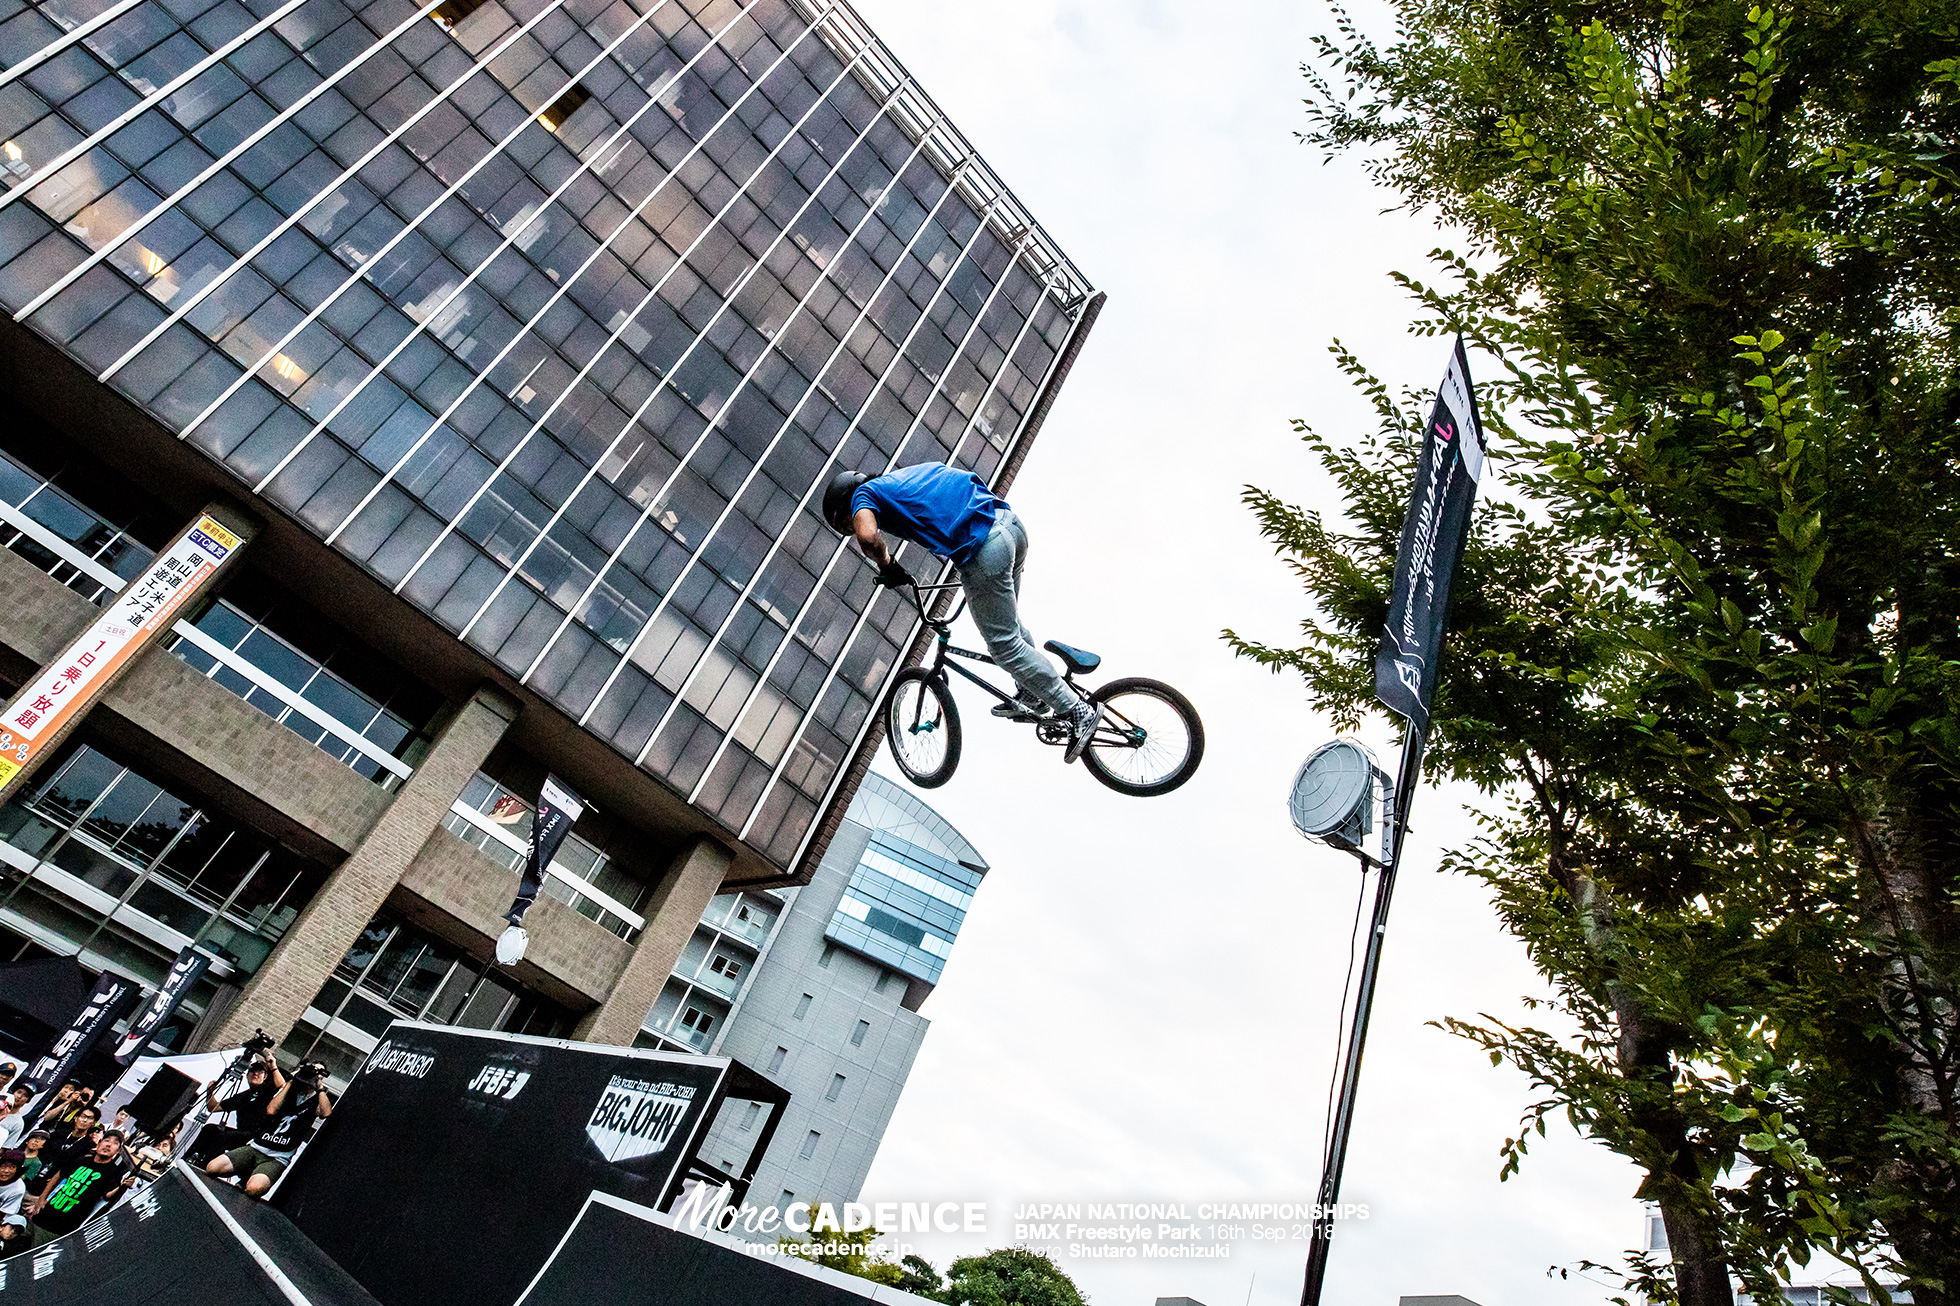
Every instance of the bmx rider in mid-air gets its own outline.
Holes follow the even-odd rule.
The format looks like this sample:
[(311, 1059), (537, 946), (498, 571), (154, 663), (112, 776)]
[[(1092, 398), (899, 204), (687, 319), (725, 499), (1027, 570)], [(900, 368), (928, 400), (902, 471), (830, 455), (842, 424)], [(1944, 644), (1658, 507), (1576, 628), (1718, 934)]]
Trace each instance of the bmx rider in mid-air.
[(1044, 709), (1070, 724), (1066, 762), (1075, 763), (1091, 741), (1104, 709), (1074, 693), (1036, 645), (1017, 614), (1021, 578), (1029, 546), (1025, 528), (1012, 510), (973, 473), (937, 463), (922, 463), (873, 477), (861, 472), (841, 472), (832, 478), (823, 497), (823, 516), (838, 533), (854, 537), (865, 556), (878, 566), (880, 583), (893, 587), (913, 583), (910, 574), (892, 558), (880, 534), (882, 530), (955, 564), (972, 616), (995, 662), (1012, 676), (1019, 691), (1018, 701), (995, 707), (996, 716), (1035, 715)]

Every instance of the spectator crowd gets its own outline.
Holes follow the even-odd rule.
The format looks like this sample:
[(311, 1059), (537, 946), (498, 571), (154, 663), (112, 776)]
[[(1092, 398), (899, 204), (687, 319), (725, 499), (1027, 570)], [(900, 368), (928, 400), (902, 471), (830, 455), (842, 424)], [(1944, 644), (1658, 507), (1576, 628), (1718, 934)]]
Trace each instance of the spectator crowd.
[(183, 1160), (214, 1176), (237, 1183), (249, 1196), (263, 1197), (332, 1106), (323, 1066), (308, 1061), (286, 1075), (267, 1048), (248, 1048), (224, 1075), (202, 1087), (203, 1119), (171, 1122), (160, 1134), (119, 1106), (106, 1124), (96, 1089), (73, 1079), (45, 1095), (13, 1083), (19, 1068), (12, 1062), (0, 1063), (0, 1259), (45, 1244), (73, 1231), (132, 1191), (160, 1176), (178, 1157), (183, 1133)]

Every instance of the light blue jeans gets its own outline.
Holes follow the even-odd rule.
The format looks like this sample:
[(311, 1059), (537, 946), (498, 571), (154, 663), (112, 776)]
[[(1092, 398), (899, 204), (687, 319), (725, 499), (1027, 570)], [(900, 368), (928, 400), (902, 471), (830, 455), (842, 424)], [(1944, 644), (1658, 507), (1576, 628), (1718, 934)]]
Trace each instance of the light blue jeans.
[(1016, 515), (1007, 509), (999, 510), (992, 530), (971, 563), (958, 570), (972, 616), (994, 661), (1009, 673), (1022, 693), (1059, 714), (1069, 714), (1080, 700), (1070, 689), (1018, 618), (1018, 598), (1028, 546), (1027, 533)]

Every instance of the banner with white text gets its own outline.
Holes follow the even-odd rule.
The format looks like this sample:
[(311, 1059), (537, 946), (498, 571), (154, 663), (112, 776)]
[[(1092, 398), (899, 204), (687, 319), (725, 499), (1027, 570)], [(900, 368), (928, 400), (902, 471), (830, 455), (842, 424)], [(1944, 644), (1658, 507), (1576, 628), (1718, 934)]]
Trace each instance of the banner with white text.
[(1376, 696), (1384, 705), (1408, 719), (1419, 733), (1426, 734), (1437, 683), (1437, 666), (1449, 612), (1452, 585), (1462, 557), (1483, 465), (1485, 447), (1463, 342), (1458, 338), (1427, 423), (1397, 555), (1391, 607), (1376, 661)]

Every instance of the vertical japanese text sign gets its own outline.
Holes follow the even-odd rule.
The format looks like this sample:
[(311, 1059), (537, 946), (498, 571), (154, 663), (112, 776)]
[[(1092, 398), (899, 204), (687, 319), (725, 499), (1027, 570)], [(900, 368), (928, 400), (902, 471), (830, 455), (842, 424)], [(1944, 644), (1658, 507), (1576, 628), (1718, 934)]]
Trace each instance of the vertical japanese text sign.
[(224, 525), (209, 508), (155, 558), (149, 569), (114, 596), (94, 623), (58, 657), (38, 671), (0, 713), (0, 801), (8, 799), (152, 640), (167, 632), (180, 614), (249, 538), (250, 527)]

